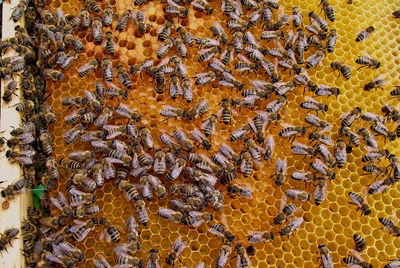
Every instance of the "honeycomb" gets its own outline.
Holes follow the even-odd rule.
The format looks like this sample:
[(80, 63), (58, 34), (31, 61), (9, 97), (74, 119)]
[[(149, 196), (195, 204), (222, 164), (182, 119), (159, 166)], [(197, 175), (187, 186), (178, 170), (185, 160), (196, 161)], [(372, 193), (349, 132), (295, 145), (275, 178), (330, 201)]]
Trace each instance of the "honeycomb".
[[(372, 210), (372, 215), (360, 217), (354, 206), (348, 204), (348, 191), (360, 193), (363, 187), (374, 182), (374, 175), (363, 175), (361, 158), (365, 151), (361, 146), (352, 151), (343, 169), (336, 169), (336, 178), (328, 183), (327, 199), (319, 207), (312, 202), (295, 202), (302, 210), (305, 221), (293, 237), (285, 238), (278, 235), (272, 242), (255, 244), (256, 254), (250, 257), (254, 267), (317, 267), (319, 262), (318, 244), (327, 243), (336, 267), (342, 267), (342, 260), (354, 246), (352, 237), (355, 232), (365, 237), (368, 247), (361, 255), (375, 267), (381, 267), (390, 260), (398, 257), (397, 250), (400, 246), (400, 241), (382, 230), (378, 218), (391, 216), (392, 208), (400, 208), (400, 184), (390, 187), (384, 195), (377, 194), (367, 197)], [(358, 106), (364, 111), (380, 113), (381, 99), (396, 104), (390, 99), (389, 90), (393, 87), (400, 71), (398, 46), (400, 42), (399, 22), (390, 14), (400, 6), (400, 1), (356, 1), (352, 4), (331, 0), (336, 16), (335, 22), (329, 25), (338, 31), (338, 42), (334, 53), (327, 54), (323, 64), (307, 71), (314, 82), (340, 88), (341, 94), (337, 97), (317, 97), (330, 107), (325, 115), (318, 114), (333, 125), (331, 137), (334, 141), (339, 137), (340, 115)], [(258, 230), (278, 232), (280, 227), (273, 224), (273, 217), (277, 214), (280, 201), (286, 189), (296, 188), (314, 192), (314, 186), (305, 187), (304, 182), (297, 182), (287, 177), (283, 186), (279, 187), (273, 183), (275, 160), (258, 168), (245, 180), (240, 174), (234, 183), (249, 185), (254, 191), (252, 199), (225, 198), (223, 212), (227, 217), (231, 230), (246, 247), (249, 230)], [(163, 261), (170, 251), (173, 242), (179, 235), (190, 244), (181, 254), (182, 264), (191, 267), (203, 260), (207, 268), (214, 266), (222, 243), (221, 239), (207, 232), (206, 224), (196, 229), (172, 223), (159, 217), (157, 213), (159, 207), (166, 207), (169, 202), (169, 197), (164, 199), (147, 202), (150, 219), (149, 225), (139, 227), (142, 245), (141, 258), (147, 260), (149, 250), (154, 247), (158, 250)], [(152, 26), (149, 33), (141, 36), (131, 21), (124, 32), (113, 31), (116, 42), (116, 53), (110, 57), (114, 67), (121, 64), (127, 67), (151, 58), (156, 59), (155, 54), (160, 43), (156, 30), (166, 22), (160, 1), (150, 1), (142, 6), (134, 6), (133, 1), (112, 0), (99, 2), (101, 9), (110, 4), (118, 15), (127, 9), (144, 12), (148, 21)], [(150, 128), (155, 141), (155, 147), (162, 146), (158, 136), (163, 133), (171, 133), (179, 127), (188, 133), (196, 127), (200, 128), (201, 120), (192, 121), (173, 119), (161, 122), (164, 118), (159, 115), (163, 105), (167, 104), (182, 108), (192, 107), (179, 98), (173, 101), (167, 91), (161, 96), (154, 92), (154, 81), (146, 75), (143, 80), (137, 75), (132, 77), (133, 89), (125, 103), (143, 115), (142, 123)], [(83, 95), (84, 89), (93, 90), (96, 82), (102, 80), (101, 69), (81, 79), (78, 75), (77, 68), (92, 59), (105, 57), (106, 53), (103, 47), (94, 44), (90, 30), (76, 32), (85, 45), (85, 50), (64, 74), (64, 80), (60, 82), (48, 81), (48, 88), (51, 93), (48, 102), (61, 119), (69, 112), (61, 104), (61, 98), (73, 95)], [(103, 187), (95, 191), (97, 203), (102, 209), (99, 216), (105, 216), (117, 226), (123, 226), (127, 217), (133, 213), (132, 206), (115, 187), (113, 182), (107, 182)], [(229, 20), (220, 10), (220, 1), (210, 1), (215, 13), (208, 15), (190, 8), (188, 19), (179, 19), (179, 24), (198, 37), (210, 37), (209, 28), (216, 20), (224, 24)], [(99, 240), (99, 229), (94, 229), (83, 243), (75, 243), (85, 254), (86, 258), (80, 267), (94, 267), (93, 260), (100, 252), (110, 263), (114, 264), (115, 254), (111, 245)], [(275, 158), (288, 158), (288, 173), (308, 168), (308, 161), (291, 153), (289, 141), (278, 136), (280, 126), (272, 124), (267, 132), (275, 137)], [(217, 81), (204, 86), (194, 86), (194, 104), (206, 98), (211, 107), (209, 113), (217, 112), (221, 99), (241, 94), (233, 90), (219, 87)], [(57, 161), (74, 150), (91, 149), (79, 142), (66, 146), (62, 134), (70, 128), (62, 119), (50, 127), (55, 146), (55, 154)], [(304, 100), (302, 89), (296, 88), (296, 94), (288, 94), (288, 104), (282, 114), (282, 122), (303, 126), (307, 111), (297, 108)], [(212, 139), (214, 150), (229, 139), (231, 132), (256, 115), (254, 110), (242, 109), (231, 125), (218, 124), (217, 130)], [(292, 6), (298, 6), (304, 15), (304, 21), (308, 23), (307, 13), (312, 10), (319, 13), (318, 0), (289, 0), (279, 2), (290, 15)], [(207, 63), (199, 63), (196, 46), (189, 47), (189, 55), (184, 61), (188, 70), (188, 78), (207, 70)], [(48, 7), (53, 11), (61, 7), (64, 12), (77, 14), (84, 6), (82, 1), (70, 0), (53, 0)], [(357, 70), (356, 57), (365, 52), (381, 61), (382, 65), (379, 70), (365, 69)], [(346, 81), (329, 67), (329, 63), (336, 60), (345, 62), (352, 67), (352, 78)], [(379, 89), (368, 92), (363, 90), (363, 85), (381, 74), (386, 74), (385, 90)], [(356, 44), (355, 39), (358, 32), (372, 24), (376, 30), (368, 40)], [(386, 142), (379, 136), (379, 146), (387, 148), (399, 155), (398, 141)], [(257, 78), (254, 73), (236, 77), (249, 89), (250, 81)], [(251, 29), (256, 38), (261, 35), (262, 30), (260, 24)], [(240, 151), (243, 142), (231, 143), (233, 149)], [(282, 81), (288, 81), (292, 76), (287, 72), (282, 72)], [(221, 214), (207, 208), (207, 212), (213, 213), (219, 222)], [(234, 267), (237, 259), (231, 258), (226, 267)], [(299, 142), (308, 143), (306, 136), (295, 138)], [(267, 102), (262, 102), (258, 109), (263, 111)], [(65, 191), (65, 184), (60, 183), (58, 190)], [(116, 29), (116, 18), (109, 30)], [(272, 43), (262, 42), (265, 47), (272, 47)], [(225, 194), (226, 186), (218, 186)], [(112, 104), (117, 108), (117, 101), (113, 99)], [(124, 233), (120, 241), (127, 241)], [(360, 127), (364, 122), (355, 122)], [(205, 152), (199, 147), (198, 152)]]

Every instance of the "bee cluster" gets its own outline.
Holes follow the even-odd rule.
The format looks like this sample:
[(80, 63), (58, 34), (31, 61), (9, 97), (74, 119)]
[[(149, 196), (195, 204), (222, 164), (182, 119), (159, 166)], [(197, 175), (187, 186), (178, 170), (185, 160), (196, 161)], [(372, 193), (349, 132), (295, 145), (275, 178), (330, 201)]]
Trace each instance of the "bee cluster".
[[(27, 267), (72, 267), (91, 264), (97, 267), (131, 267), (177, 265), (185, 251), (198, 250), (184, 233), (201, 233), (215, 251), (187, 262), (190, 267), (225, 267), (233, 260), (238, 267), (251, 267), (256, 255), (266, 256), (264, 245), (279, 246), (314, 220), (304, 211), (314, 203), (317, 209), (327, 204), (328, 186), (338, 180), (354, 157), (347, 154), (365, 149), (361, 158), (363, 172), (380, 178), (374, 182), (370, 181), (360, 189), (346, 192), (346, 199), (363, 217), (374, 218), (388, 234), (400, 236), (395, 210), (390, 218), (376, 215), (374, 207), (369, 205), (367, 196), (383, 193), (394, 187), (400, 179), (400, 163), (394, 151), (385, 147), (382, 142), (394, 142), (400, 135), (400, 109), (385, 102), (378, 112), (364, 111), (358, 106), (333, 121), (329, 116), (332, 110), (327, 100), (338, 98), (347, 89), (316, 83), (309, 73), (325, 65), (338, 73), (342, 80), (352, 80), (352, 63), (335, 60), (327, 62), (338, 44), (338, 33), (334, 26), (337, 13), (328, 0), (320, 0), (321, 15), (316, 10), (305, 13), (298, 7), (290, 7), (291, 13), (285, 14), (286, 4), (273, 0), (180, 1), (168, 0), (164, 3), (136, 0), (124, 10), (115, 10), (115, 0), (108, 3), (86, 0), (79, 4), (79, 14), (65, 13), (62, 8), (52, 9), (56, 2), (21, 0), (10, 17), (16, 23), (25, 18), (24, 26), (15, 26), (15, 37), (0, 41), (2, 56), (9, 49), (14, 49), (17, 56), (0, 58), (0, 76), (7, 82), (1, 99), (8, 104), (16, 94), (21, 100), (15, 107), (23, 119), (22, 125), (12, 130), (9, 138), (0, 140), (11, 163), (17, 163), (23, 168), (23, 177), (1, 191), (2, 198), (11, 199), (25, 189), (29, 191), (39, 184), (46, 186), (38, 208), (28, 207), (27, 218), (21, 224), (23, 251)], [(262, 211), (264, 222), (244, 230), (228, 221), (229, 212), (247, 202), (260, 202), (266, 193), (250, 186), (260, 182), (274, 190), (274, 197), (280, 199), (279, 209)], [(359, 254), (369, 246), (363, 234), (354, 233), (351, 254), (341, 259), (329, 249), (331, 242), (325, 237), (318, 241), (322, 267), (330, 267), (341, 262), (350, 266), (372, 267), (373, 260), (366, 260)], [(160, 238), (154, 242), (149, 232), (154, 222), (180, 232), (173, 243), (158, 245)], [(157, 45), (156, 52), (144, 45), (144, 60), (128, 59), (133, 53), (123, 48), (123, 35), (131, 33), (135, 42), (127, 46), (133, 51), (142, 38)], [(381, 62), (369, 55), (356, 55), (355, 63), (364, 68), (380, 70)], [(387, 85), (386, 76), (380, 76), (360, 86), (369, 94)], [(0, 235), (0, 250), (4, 249), (20, 232), (12, 227)], [(210, 21), (200, 34), (190, 27), (191, 20), (202, 17)], [(353, 42), (364, 42), (376, 31), (372, 25), (359, 32)], [(124, 202), (126, 211), (115, 220), (112, 205)], [(113, 247), (85, 251), (103, 238)], [(287, 109), (293, 109), (306, 115), (292, 124)], [(161, 7), (163, 19), (148, 14)], [(69, 82), (74, 89), (73, 94), (61, 92)], [(396, 87), (388, 93), (393, 97), (400, 95), (400, 87)], [(398, 267), (400, 260), (391, 260), (385, 267)], [(157, 105), (146, 104), (151, 99), (156, 99)], [(111, 199), (103, 196), (106, 191), (112, 193)], [(225, 22), (212, 21), (223, 16)], [(62, 150), (55, 149), (61, 142)], [(18, 74), (20, 82), (13, 80)], [(393, 17), (400, 17), (395, 10)]]

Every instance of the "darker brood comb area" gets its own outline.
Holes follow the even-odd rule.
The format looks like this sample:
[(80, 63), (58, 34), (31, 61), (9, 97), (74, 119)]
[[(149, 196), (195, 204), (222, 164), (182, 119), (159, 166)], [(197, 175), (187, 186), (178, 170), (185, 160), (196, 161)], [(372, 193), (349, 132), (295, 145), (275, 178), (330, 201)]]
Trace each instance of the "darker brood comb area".
[[(390, 33), (389, 24), (391, 6), (364, 8), (368, 3), (345, 4), (338, 1), (305, 2), (249, 1), (171, 1), (115, 1), (99, 2), (88, 0), (82, 2), (67, 1), (37, 2), (21, 1), (12, 18), (18, 21), (23, 10), (26, 18), (25, 28), (16, 28), (16, 38), (1, 41), (2, 49), (13, 48), (24, 57), (2, 58), (0, 74), (8, 79), (12, 74), (21, 73), (23, 99), (16, 107), (26, 121), (6, 143), (11, 149), (6, 156), (24, 167), (24, 178), (2, 192), (3, 197), (12, 196), (21, 191), (21, 182), (28, 188), (42, 183), (47, 189), (41, 197), (41, 212), (28, 208), (29, 221), (23, 223), (24, 254), (29, 266), (104, 267), (140, 267), (149, 263), (193, 267), (255, 266), (304, 267), (321, 261), (324, 266), (353, 264), (381, 266), (396, 258), (395, 248), (399, 248), (396, 214), (399, 172), (397, 145), (399, 111), (389, 96), (398, 96), (398, 88), (385, 92), (397, 67), (393, 58), (371, 49), (379, 36), (385, 41)], [(4, 91), (3, 100), (9, 99), (16, 87), (10, 82), (8, 96)], [(356, 29), (348, 30), (347, 25), (359, 19)], [(397, 45), (389, 42), (394, 51)]]

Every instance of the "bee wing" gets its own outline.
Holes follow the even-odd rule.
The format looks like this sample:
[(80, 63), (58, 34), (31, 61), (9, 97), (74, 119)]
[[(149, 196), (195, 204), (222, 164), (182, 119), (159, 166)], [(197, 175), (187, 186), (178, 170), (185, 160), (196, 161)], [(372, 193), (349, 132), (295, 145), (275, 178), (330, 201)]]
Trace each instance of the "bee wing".
[(323, 128), (318, 132), (321, 133), (326, 132), (331, 130), (333, 127), (333, 125), (329, 124), (324, 128)]
[(208, 118), (202, 123), (201, 128), (201, 129), (205, 129), (205, 128), (208, 124), (210, 121), (210, 119)]
[(209, 228), (208, 231), (213, 234), (221, 237), (224, 237), (224, 234), (220, 232), (215, 230), (216, 229)]
[(250, 64), (252, 63), (248, 58), (241, 54), (238, 54), (237, 56), (239, 60)]
[(225, 214), (223, 212), (221, 215), (221, 219), (226, 229), (230, 232), (230, 230), (227, 218)]
[(327, 192), (327, 186), (326, 184), (322, 187), (317, 186), (315, 189), (314, 198), (315, 199), (319, 199), (324, 200), (326, 196)]
[(252, 189), (244, 186), (239, 186), (241, 185), (237, 186), (241, 189), (240, 196), (247, 198), (251, 198), (253, 197), (252, 192), (253, 192)]
[(201, 143), (203, 139), (207, 139), (206, 138), (202, 132), (200, 132), (196, 127), (196, 129), (191, 132), (191, 133), (193, 137), (197, 142)]
[(107, 149), (109, 148), (106, 143), (106, 141), (100, 140), (95, 140), (91, 141), (92, 148), (93, 147), (98, 147), (103, 149)]
[(219, 83), (221, 86), (232, 87), (233, 87), (233, 84), (225, 81), (224, 80), (220, 80)]
[(365, 262), (364, 258), (360, 255), (358, 251), (354, 249), (350, 249), (352, 250), (350, 251), (352, 255), (358, 259), (363, 262)]
[(165, 57), (165, 59), (164, 57), (156, 67), (157, 68), (161, 67), (162, 66), (167, 65), (170, 61), (170, 57)]
[(69, 193), (72, 195), (83, 195), (83, 197), (86, 193), (80, 191), (76, 189), (72, 189), (68, 191), (70, 192)]
[(85, 225), (85, 224), (83, 221), (82, 223), (74, 225), (75, 226), (70, 227), (70, 232), (73, 232), (74, 233), (78, 231), (81, 227)]
[(63, 208), (62, 206), (58, 201), (58, 200), (54, 198), (50, 198), (50, 200), (53, 204), (53, 205), (59, 209), (60, 210), (64, 209)]
[(308, 96), (305, 96), (305, 99), (308, 101), (318, 103), (316, 100)]
[(364, 186), (362, 189), (363, 196), (366, 203), (368, 206), (368, 187)]
[(285, 195), (281, 198), (279, 208), (279, 211), (283, 211), (282, 210), (285, 206), (287, 203), (287, 196)]
[(173, 6), (178, 8), (181, 7), (172, 0), (167, 0), (167, 3), (171, 6)]
[(247, 232), (249, 235), (258, 235), (263, 236), (261, 235), (265, 232), (259, 231), (251, 230)]
[(397, 217), (397, 214), (395, 209), (393, 209), (392, 212), (392, 216), (391, 217), (393, 221), (394, 224), (397, 225), (398, 225), (399, 221)]
[(291, 127), (292, 128), (296, 126), (287, 123), (281, 122), (280, 124), (283, 128), (287, 128)]
[(30, 165), (34, 163), (33, 162), (31, 158), (24, 156), (20, 157), (16, 157), (15, 159), (17, 159), (15, 160), (26, 165)]
[(86, 63), (84, 64), (80, 67), (78, 69), (79, 74), (80, 72), (84, 72), (90, 69), (91, 69), (91, 65), (90, 63)]

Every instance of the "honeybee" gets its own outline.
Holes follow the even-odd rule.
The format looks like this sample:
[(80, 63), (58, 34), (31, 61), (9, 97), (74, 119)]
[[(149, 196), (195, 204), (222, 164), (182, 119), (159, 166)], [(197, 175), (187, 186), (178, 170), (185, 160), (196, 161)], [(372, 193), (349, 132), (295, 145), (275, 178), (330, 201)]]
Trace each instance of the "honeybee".
[(322, 129), (318, 132), (321, 133), (322, 133), (326, 131), (330, 131), (331, 130), (333, 126), (327, 122), (314, 115), (310, 114), (309, 113), (305, 119), (306, 122), (316, 127)]
[(295, 189), (289, 189), (285, 191), (286, 196), (294, 200), (298, 200), (302, 202), (310, 201), (311, 197), (311, 193), (306, 192), (301, 190)]
[(107, 242), (111, 242), (111, 241), (115, 243), (120, 241), (120, 233), (116, 227), (112, 225), (112, 224), (108, 219), (104, 218), (102, 218), (99, 223), (104, 228), (100, 236), (99, 240), (102, 240), (104, 237), (105, 235)]
[(370, 163), (371, 164), (364, 165), (362, 169), (366, 172), (369, 173), (376, 175), (376, 178), (381, 175), (387, 175), (388, 171), (388, 169), (387, 168), (378, 166)]
[[(395, 268), (399, 266), (400, 264), (400, 259), (396, 259), (392, 260), (383, 267), (385, 268)], [(397, 12), (400, 14), (400, 11)], [(399, 16), (400, 16), (400, 15), (396, 15)]]
[(385, 227), (383, 229), (391, 234), (395, 235), (393, 236), (399, 237), (400, 235), (400, 228), (398, 225), (398, 221), (395, 210), (393, 210), (392, 213), (392, 217), (393, 221), (389, 219), (382, 217), (379, 218), (379, 222)]
[(294, 142), (292, 148), (291, 146), (291, 150), (294, 154), (308, 156), (315, 157), (317, 154), (317, 150), (316, 150), (312, 147), (298, 142)]
[(304, 135), (306, 132), (306, 127), (297, 127), (290, 124), (285, 123), (281, 123), (281, 126), (284, 127), (284, 128), (280, 130), (279, 135), (279, 136), (284, 137), (289, 137), (289, 143), (291, 139), (292, 141), (295, 139), (296, 135)]
[(58, 81), (62, 81), (63, 77), (63, 74), (60, 72), (56, 70), (52, 69), (43, 69), (42, 72), (44, 78), (47, 79), (51, 79), (51, 80), (56, 82)]
[(141, 246), (139, 242), (137, 241), (131, 241), (128, 243), (124, 243), (120, 244), (114, 248), (114, 252), (117, 253), (118, 256), (129, 256), (130, 253), (134, 253), (140, 250), (141, 248)]
[(346, 145), (342, 139), (339, 139), (336, 141), (335, 150), (336, 163), (339, 168), (342, 168), (344, 165), (347, 159), (347, 155), (348, 149)]
[(166, 259), (166, 263), (169, 265), (173, 265), (175, 261), (186, 247), (187, 245), (187, 241), (182, 241), (181, 237), (179, 236), (174, 242), (172, 246), (171, 251), (167, 257)]
[(160, 257), (158, 251), (159, 250), (152, 248), (149, 252), (149, 257), (148, 261), (146, 265), (146, 268), (157, 268), (161, 267), (159, 263), (160, 259)]
[[(222, 26), (219, 22), (215, 22), (210, 28), (210, 29), (213, 34), (212, 38), (213, 37), (217, 37), (220, 38), (222, 44), (226, 44), (228, 41), (228, 37), (224, 30)], [(193, 5), (193, 2), (192, 3)], [(211, 9), (212, 11), (212, 8)]]
[(145, 16), (142, 11), (137, 11), (134, 17), (133, 18), (138, 28), (138, 32), (143, 35), (147, 31), (148, 31), (149, 26), (151, 26), (151, 25), (146, 23), (145, 20)]
[(9, 228), (4, 231), (5, 232), (0, 234), (0, 251), (4, 250), (8, 251), (6, 249), (7, 244), (9, 244), (11, 245), (12, 240), (15, 239), (16, 239), (16, 237), (19, 233), (19, 229), (15, 228)]
[(173, 140), (172, 137), (167, 134), (161, 134), (160, 137), (160, 139), (173, 153), (178, 154), (180, 153), (182, 149), (181, 149), (180, 145)]
[(365, 29), (361, 30), (358, 34), (356, 38), (356, 42), (358, 42), (368, 39), (370, 35), (374, 32), (375, 28), (372, 26), (370, 26)]
[(384, 124), (380, 122), (377, 122), (371, 126), (370, 129), (377, 133), (377, 135), (383, 135), (385, 138), (385, 142), (387, 137), (390, 141), (392, 141), (396, 139), (396, 134), (388, 129)]
[(364, 90), (369, 91), (376, 88), (380, 88), (383, 89), (383, 86), (386, 84), (385, 77), (384, 75), (380, 75), (375, 79), (370, 82), (366, 83), (364, 86)]
[(227, 190), (229, 194), (229, 195), (234, 196), (238, 196), (248, 198), (252, 198), (252, 189), (244, 186), (232, 184), (229, 184)]
[(277, 113), (286, 105), (287, 101), (287, 97), (285, 96), (278, 96), (275, 100), (268, 103), (267, 106), (267, 112), (270, 113)]
[(80, 11), (80, 15), (79, 16), (80, 20), (80, 24), (83, 29), (87, 29), (89, 27), (90, 23), (90, 16), (89, 12), (86, 8), (82, 8)]
[(331, 254), (330, 254), (328, 246), (325, 244), (319, 244), (318, 247), (321, 256), (322, 266), (324, 268), (332, 268), (333, 266), (333, 262)]
[(140, 199), (140, 197), (136, 188), (134, 185), (125, 180), (120, 180), (116, 182), (116, 184), (117, 188), (123, 192), (125, 196), (128, 201), (134, 200), (135, 201)]
[(214, 267), (219, 268), (220, 268), (224, 267), (229, 260), (230, 256), (232, 252), (231, 244), (225, 243), (221, 248), (218, 255), (216, 266)]
[(154, 143), (153, 138), (150, 131), (144, 126), (143, 126), (139, 128), (139, 135), (144, 145), (147, 150), (153, 150), (154, 146)]
[(288, 237), (294, 232), (298, 229), (299, 229), (302, 224), (304, 220), (303, 217), (299, 217), (290, 221), (287, 225), (282, 228), (279, 232), (281, 236), (288, 236)]
[(238, 56), (239, 60), (242, 60), (239, 63), (235, 64), (235, 70), (239, 72), (243, 73), (247, 72), (248, 73), (251, 71), (255, 72), (259, 70), (258, 64), (253, 63), (250, 61), (244, 56), (239, 54)]
[(118, 267), (118, 265), (123, 267), (125, 266), (139, 268), (143, 266), (143, 261), (137, 257), (133, 257), (129, 255), (119, 255), (115, 260), (117, 264)]
[(332, 53), (334, 50), (336, 46), (337, 40), (337, 31), (335, 29), (331, 29), (328, 34), (327, 36), (328, 40), (327, 41), (326, 46), (328, 53)]
[(95, 268), (110, 268), (112, 267), (105, 258), (102, 254), (99, 254), (97, 255), (98, 259), (94, 259), (93, 261), (95, 266), (97, 267)]
[(150, 71), (150, 68), (152, 68), (154, 63), (154, 61), (152, 60), (147, 60), (145, 61), (140, 63), (132, 66), (130, 68), (130, 73), (134, 75), (138, 72), (140, 72), (140, 76), (141, 75), (143, 71)]
[(205, 85), (215, 80), (217, 76), (217, 74), (213, 71), (208, 71), (210, 72), (201, 73), (196, 75), (196, 78), (195, 85)]
[(198, 0), (191, 2), (191, 4), (195, 10), (200, 10), (204, 12), (205, 14), (210, 15), (213, 13), (213, 9), (211, 5), (205, 0)]
[(100, 18), (96, 17), (95, 17), (92, 22), (91, 33), (94, 40), (95, 44), (101, 44), (102, 42), (103, 37), (101, 36), (103, 35), (102, 28), (102, 22)]
[(106, 6), (103, 11), (102, 16), (102, 21), (103, 25), (107, 27), (112, 25), (114, 12), (112, 7), (110, 6)]
[(219, 82), (220, 85), (229, 87), (234, 88), (238, 90), (242, 90), (243, 88), (243, 84), (235, 78), (229, 73), (224, 72), (222, 75), (223, 75)]
[(299, 8), (295, 6), (296, 7), (292, 7), (292, 18), (293, 26), (296, 28), (303, 24), (303, 19), (302, 14)]
[(324, 113), (328, 111), (328, 106), (325, 104), (317, 101), (310, 97), (306, 96), (306, 101), (302, 102), (300, 105), (301, 108), (312, 110), (315, 110), (318, 115), (318, 111), (322, 111)]
[(323, 177), (319, 177), (321, 178), (317, 178), (317, 182), (314, 195), (315, 204), (318, 206), (326, 199), (327, 193), (327, 188), (326, 179)]
[(191, 143), (189, 139), (186, 135), (182, 130), (177, 130), (173, 132), (173, 135), (174, 137), (183, 148), (186, 151), (190, 153), (191, 152), (195, 149), (194, 145)]
[(83, 204), (87, 204), (88, 205), (95, 202), (96, 201), (96, 197), (94, 194), (81, 192), (76, 189), (72, 189), (68, 191), (72, 194), (70, 195), (72, 195), (70, 199), (70, 205), (73, 207), (79, 206)]
[(158, 33), (158, 40), (162, 41), (162, 42), (166, 40), (170, 36), (171, 32), (174, 27), (174, 21), (172, 20), (168, 20), (163, 27), (162, 27), (157, 31)]
[(228, 159), (234, 162), (235, 163), (239, 163), (240, 159), (240, 156), (230, 147), (226, 144), (222, 144), (222, 145), (219, 149), (220, 152)]
[(80, 77), (86, 76), (87, 75), (93, 70), (99, 67), (100, 63), (100, 60), (98, 59), (94, 59), (78, 68), (78, 72)]
[(212, 145), (211, 144), (210, 140), (204, 136), (204, 134), (196, 128), (196, 129), (191, 132), (192, 135), (194, 139), (198, 142), (203, 145), (203, 146), (206, 150), (210, 150)]
[(73, 216), (72, 208), (69, 205), (63, 193), (62, 192), (58, 192), (58, 196), (55, 198), (51, 198), (50, 200), (53, 204), (56, 207), (62, 212), (64, 216), (69, 218)]
[[(308, 72), (305, 72), (301, 74), (296, 74), (294, 77), (296, 81), (302, 85), (303, 85), (307, 87), (312, 91), (316, 91), (315, 92), (318, 90), (318, 86), (311, 80), (307, 73)], [(304, 90), (305, 92), (305, 89)]]
[[(183, 80), (185, 78), (187, 74), (187, 70), (186, 67), (182, 61), (177, 55), (171, 57), (171, 60), (175, 66), (178, 74)], [(189, 82), (190, 84), (190, 79)]]
[(371, 134), (368, 130), (369, 129), (364, 128), (360, 128), (358, 132), (360, 135), (365, 141), (366, 142), (368, 147), (372, 147), (371, 148), (376, 150), (378, 148), (378, 144), (376, 140), (374, 135)]
[(211, 114), (203, 123), (201, 127), (204, 131), (204, 133), (206, 137), (209, 137), (214, 134), (215, 130), (216, 130), (216, 126), (218, 119), (217, 115), (215, 114)]
[(356, 250), (360, 252), (364, 250), (366, 246), (366, 242), (364, 238), (360, 235), (358, 234), (354, 234), (353, 237), (353, 239), (355, 243)]
[(347, 264), (348, 267), (356, 267), (356, 266), (368, 268), (372, 268), (373, 266), (369, 263), (364, 260), (358, 252), (353, 249), (351, 251), (352, 255), (348, 255), (347, 257), (343, 258), (343, 262)]
[(176, 31), (181, 37), (186, 44), (192, 47), (194, 43), (195, 38), (192, 34), (188, 32), (182, 27), (178, 27), (176, 30)]
[(167, 195), (165, 187), (159, 179), (159, 178), (156, 177), (152, 175), (147, 175), (148, 179), (149, 182), (151, 186), (155, 191), (156, 195), (161, 199), (165, 197)]
[(361, 108), (359, 107), (355, 107), (355, 108), (350, 111), (350, 112), (342, 114), (340, 118), (342, 119), (342, 121), (341, 123), (342, 127), (350, 127), (359, 116), (360, 118), (361, 112)]
[(351, 75), (351, 71), (350, 67), (342, 62), (338, 61), (335, 61), (330, 64), (332, 65), (330, 65), (333, 70), (339, 70), (340, 74), (342, 74), (345, 79), (350, 79)]
[(167, 182), (170, 182), (178, 178), (182, 173), (186, 165), (186, 160), (184, 156), (180, 156), (176, 161), (175, 165), (171, 167), (172, 168), (168, 171), (166, 179)]
[(120, 102), (119, 105), (119, 107), (115, 110), (117, 114), (118, 114), (136, 122), (139, 122), (141, 119), (141, 115), (136, 112), (132, 111), (130, 107), (125, 104), (124, 104)]
[(351, 142), (353, 144), (358, 147), (360, 144), (360, 138), (358, 134), (354, 132), (348, 127), (341, 127), (339, 130), (339, 134), (344, 136), (348, 137), (349, 141), (349, 143)]
[(385, 193), (388, 188), (398, 181), (393, 177), (390, 176), (386, 178), (376, 182), (372, 183), (369, 187), (368, 193), (371, 194), (376, 194), (381, 192)]
[(326, 21), (327, 20), (322, 19), (318, 14), (313, 11), (312, 11), (308, 13), (311, 22), (319, 26), (324, 32), (328, 32), (329, 25), (328, 24)]
[(322, 63), (325, 56), (325, 53), (323, 51), (319, 50), (317, 52), (313, 54), (308, 58), (307, 57), (306, 64), (306, 68), (308, 69), (316, 67), (321, 63)]
[(201, 116), (208, 111), (209, 107), (209, 105), (206, 100), (204, 100), (196, 104), (195, 105), (193, 108), (188, 111), (187, 110), (186, 117), (190, 120), (194, 120), (196, 116)]
[[(279, 225), (283, 223), (285, 221), (292, 215), (297, 211), (297, 206), (293, 203), (290, 204), (285, 206), (285, 205), (287, 202), (287, 200), (286, 195), (281, 199), (280, 204), (279, 213), (274, 218), (274, 223)], [(272, 238), (273, 240), (273, 235)]]
[(377, 69), (380, 68), (381, 64), (379, 61), (368, 56), (359, 56), (356, 60), (355, 62), (361, 65), (363, 65), (356, 70), (363, 68), (364, 67), (365, 67)]
[(104, 39), (102, 43), (102, 48), (103, 46), (110, 55), (114, 55), (115, 51), (115, 40), (113, 35), (111, 31), (107, 31), (105, 34)]
[(286, 158), (283, 160), (279, 158), (278, 158), (276, 162), (275, 170), (275, 174), (271, 176), (273, 177), (276, 176), (275, 180), (275, 184), (279, 185), (280, 186), (284, 184), (284, 180), (286, 176), (287, 170), (287, 160)]
[(188, 215), (184, 220), (186, 225), (192, 226), (195, 228), (196, 228), (207, 222), (211, 222), (213, 219), (213, 215), (209, 213), (205, 213), (197, 211), (190, 211), (189, 210)]
[(84, 222), (80, 221), (75, 219), (74, 221), (75, 225), (71, 227), (70, 226), (70, 230), (73, 234), (72, 235), (75, 240), (79, 242), (83, 241), (89, 233), (98, 223), (96, 218), (92, 218)]
[(164, 8), (164, 12), (166, 12), (170, 17), (174, 17), (177, 16), (180, 18), (185, 18), (187, 17), (189, 12), (188, 9), (179, 5), (173, 1), (172, 0), (168, 0), (167, 2), (168, 4), (169, 5)]
[[(21, 179), (17, 181), (16, 182), (9, 185), (1, 191), (1, 196), (4, 198), (12, 198), (16, 195), (17, 195), (21, 194), (23, 189), (25, 186), (25, 179)], [(0, 182), (3, 183), (4, 181)]]
[(235, 247), (235, 248), (237, 252), (237, 267), (241, 267), (244, 268), (248, 267), (252, 267), (252, 264), (247, 254), (247, 253), (242, 245), (243, 244), (237, 244)]
[(360, 208), (362, 212), (361, 215), (365, 214), (366, 216), (370, 214), (371, 212), (370, 208), (369, 207), (367, 198), (368, 196), (368, 190), (365, 186), (363, 189), (363, 194), (365, 198), (365, 199), (361, 196), (358, 194), (354, 192), (350, 192), (349, 195), (350, 198), (352, 202), (351, 204), (355, 205), (358, 207), (357, 210), (357, 212)]
[(227, 239), (227, 241), (232, 242), (235, 240), (235, 237), (231, 232), (229, 228), (228, 222), (226, 217), (225, 214), (221, 214), (221, 219), (223, 223), (220, 223), (211, 225), (208, 231), (213, 234), (222, 237), (223, 239)]
[(334, 157), (332, 155), (327, 147), (323, 144), (319, 144), (317, 148), (319, 153), (323, 156), (324, 160), (328, 163), (330, 167), (334, 167), (336, 166), (336, 162)]
[(118, 23), (116, 27), (119, 31), (124, 31), (126, 29), (127, 25), (132, 18), (134, 14), (135, 13), (131, 10), (129, 9), (125, 11), (124, 11), (118, 21)]
[(320, 5), (322, 5), (322, 9), (324, 10), (326, 16), (329, 20), (333, 22), (335, 19), (335, 15), (333, 7), (330, 4), (328, 0), (321, 0)]

